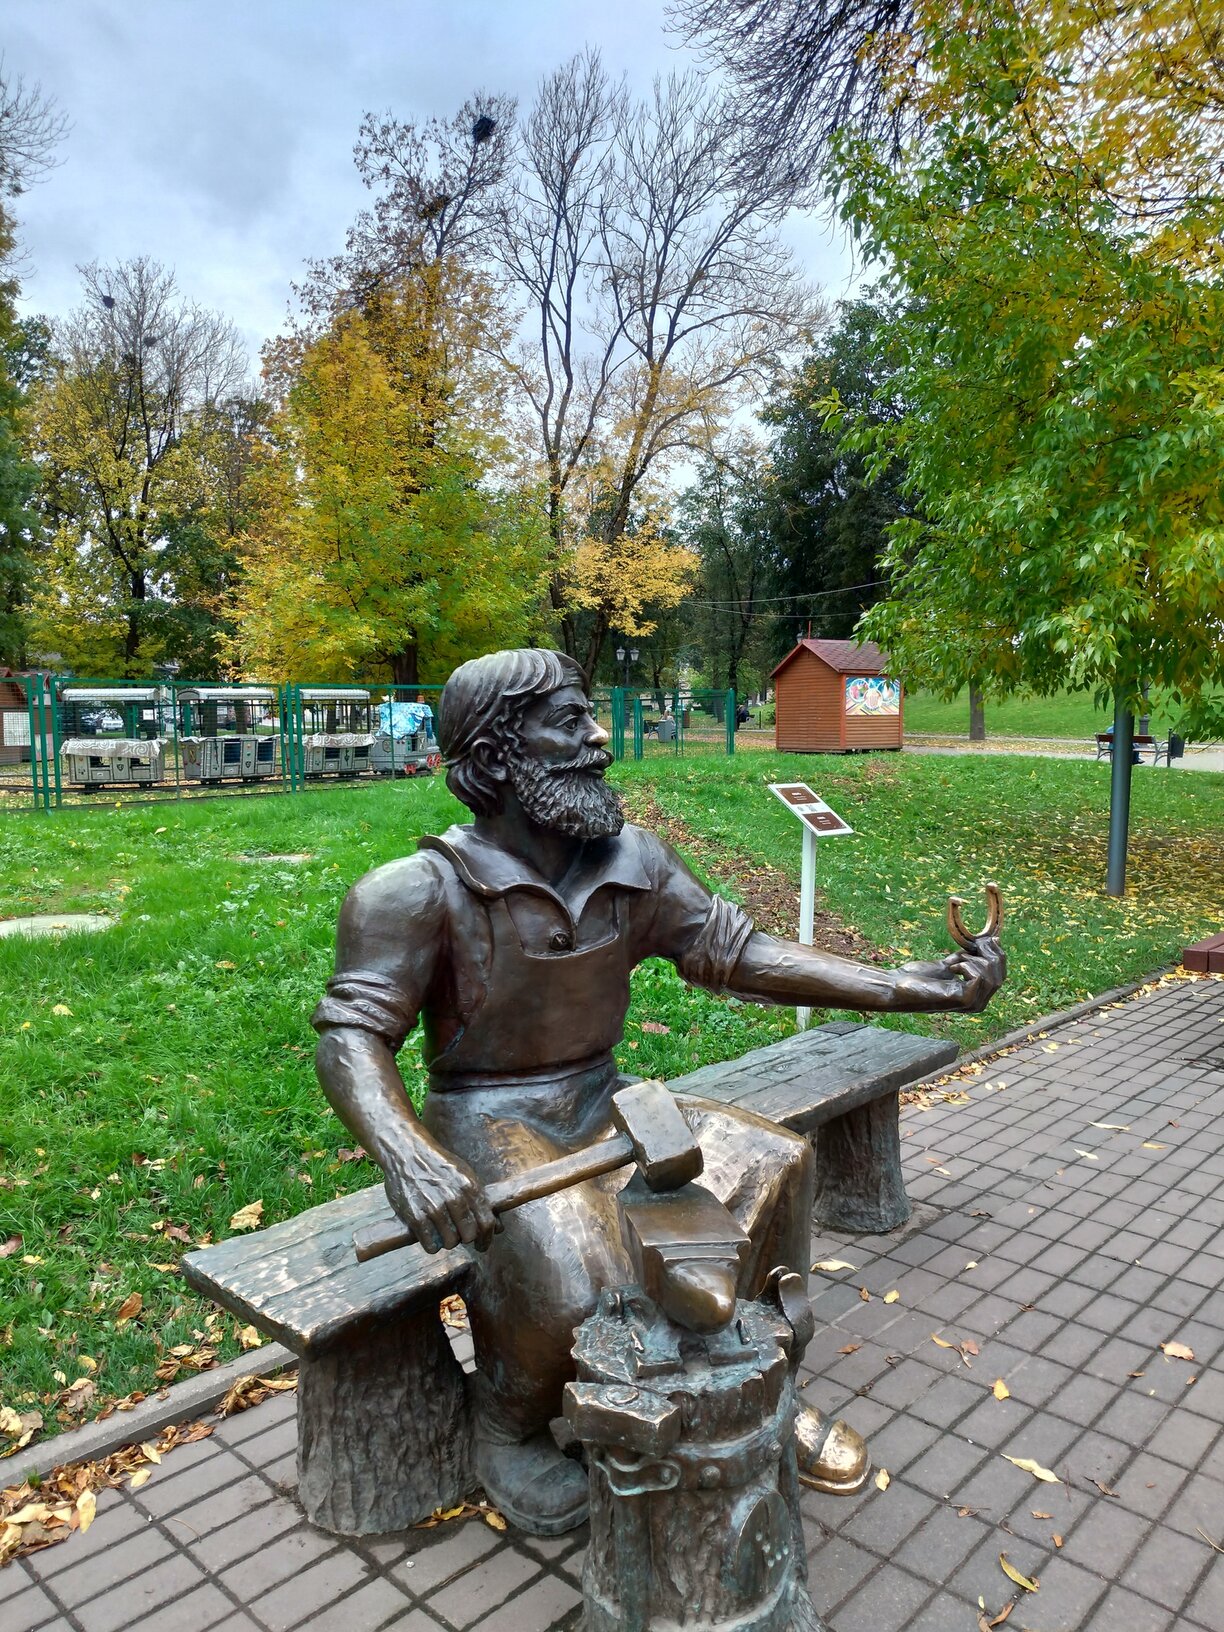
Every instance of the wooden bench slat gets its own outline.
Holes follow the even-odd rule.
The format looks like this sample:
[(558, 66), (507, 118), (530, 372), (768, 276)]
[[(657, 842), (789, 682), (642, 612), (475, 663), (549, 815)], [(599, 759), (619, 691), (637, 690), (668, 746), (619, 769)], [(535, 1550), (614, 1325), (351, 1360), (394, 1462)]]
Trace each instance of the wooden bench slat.
[(352, 1236), (356, 1228), (392, 1216), (381, 1184), (319, 1206), (251, 1236), (241, 1236), (185, 1255), (181, 1265), (188, 1284), (302, 1355), (314, 1357), (361, 1331), (372, 1330), (455, 1290), (471, 1271), (470, 1256), (463, 1247), (431, 1256), (414, 1247), (360, 1265), (353, 1255)]
[(795, 1131), (806, 1133), (847, 1112), (950, 1064), (959, 1052), (954, 1042), (852, 1022), (835, 1022), (755, 1050), (737, 1060), (704, 1067), (670, 1083), (675, 1091), (742, 1107), (775, 1120)]

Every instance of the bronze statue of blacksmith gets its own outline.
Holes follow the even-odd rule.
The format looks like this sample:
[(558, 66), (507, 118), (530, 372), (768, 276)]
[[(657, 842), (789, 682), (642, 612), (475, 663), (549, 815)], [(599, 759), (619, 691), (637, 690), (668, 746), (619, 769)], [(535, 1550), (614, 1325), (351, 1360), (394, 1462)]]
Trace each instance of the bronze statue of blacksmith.
[[(443, 691), (439, 737), (450, 789), (473, 812), (474, 822), (422, 840), (414, 854), (376, 869), (351, 888), (339, 919), (336, 973), (316, 1013), (319, 1081), (340, 1118), (382, 1167), (391, 1204), (428, 1252), (466, 1242), (481, 1250), (468, 1304), (478, 1366), (475, 1393), (476, 1468), (491, 1500), (523, 1530), (552, 1535), (582, 1523), (587, 1509), (587, 1477), (557, 1447), (549, 1430), (573, 1373), (573, 1335), (607, 1289), (633, 1279), (616, 1211), (623, 1168), (495, 1217), (485, 1188), (590, 1145), (612, 1133), (611, 1100), (620, 1083), (612, 1052), (622, 1038), (632, 968), (649, 956), (667, 957), (690, 984), (755, 1001), (880, 1011), (980, 1010), (1004, 978), (1004, 956), (991, 933), (940, 961), (883, 971), (756, 931), (743, 909), (706, 889), (661, 838), (624, 822), (618, 795), (603, 779), (611, 759), (575, 662), (553, 651), (500, 652), (460, 666)], [(748, 1113), (686, 1098), (681, 1108), (705, 1155), (703, 1180), (748, 1234), (738, 1293), (755, 1299), (777, 1267), (807, 1273), (813, 1158), (805, 1140)], [(859, 1489), (867, 1475), (867, 1450), (853, 1431), (804, 1407), (796, 1424), (800, 1473), (831, 1492)], [(421, 1117), (412, 1110), (394, 1057), (420, 1017), (430, 1086)]]

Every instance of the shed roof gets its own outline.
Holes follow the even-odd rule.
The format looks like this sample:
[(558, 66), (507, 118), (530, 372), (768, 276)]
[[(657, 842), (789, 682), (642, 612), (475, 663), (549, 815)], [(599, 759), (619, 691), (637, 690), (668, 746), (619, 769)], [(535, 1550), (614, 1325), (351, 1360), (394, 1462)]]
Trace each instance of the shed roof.
[(872, 642), (857, 643), (849, 640), (803, 638), (772, 672), (771, 678), (776, 677), (803, 650), (809, 651), (837, 673), (870, 674), (883, 674), (887, 672), (886, 655)]

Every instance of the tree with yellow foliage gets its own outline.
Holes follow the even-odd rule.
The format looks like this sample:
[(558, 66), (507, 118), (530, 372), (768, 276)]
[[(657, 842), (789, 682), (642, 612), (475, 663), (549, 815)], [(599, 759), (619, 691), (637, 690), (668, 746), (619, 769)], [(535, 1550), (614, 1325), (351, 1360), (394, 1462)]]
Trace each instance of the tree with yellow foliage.
[(406, 685), (445, 674), (460, 660), (498, 644), (528, 639), (542, 591), (543, 549), (535, 497), (507, 481), (497, 381), (482, 365), (472, 337), (486, 314), (487, 293), (444, 263), (396, 286), (387, 281), (362, 309), (340, 310), (320, 333), (302, 339), (288, 364), (284, 347), (275, 360), (287, 385), (255, 478), (257, 517), (243, 542), (244, 574), (235, 595), (235, 658), (247, 671), (273, 678), (385, 677)]

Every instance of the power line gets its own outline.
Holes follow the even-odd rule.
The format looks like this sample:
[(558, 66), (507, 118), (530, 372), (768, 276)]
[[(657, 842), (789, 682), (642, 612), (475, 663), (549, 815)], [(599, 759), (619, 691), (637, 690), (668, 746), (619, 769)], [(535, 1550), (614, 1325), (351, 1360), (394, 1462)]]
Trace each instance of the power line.
[(700, 606), (715, 610), (740, 611), (750, 607), (764, 607), (780, 603), (794, 603), (816, 600), (849, 593), (859, 590), (886, 586), (888, 580), (874, 580), (823, 591), (765, 597), (745, 597), (738, 600), (711, 600), (689, 599), (684, 604), (691, 606)]

